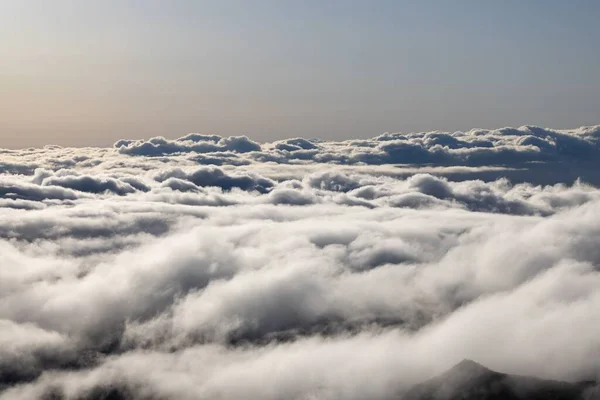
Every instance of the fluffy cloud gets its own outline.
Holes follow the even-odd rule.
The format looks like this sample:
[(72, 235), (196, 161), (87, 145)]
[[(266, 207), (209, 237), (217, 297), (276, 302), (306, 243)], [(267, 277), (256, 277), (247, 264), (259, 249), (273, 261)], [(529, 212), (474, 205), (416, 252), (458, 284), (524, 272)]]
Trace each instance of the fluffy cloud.
[(156, 137), (146, 141), (139, 141), (121, 140), (114, 144), (120, 153), (142, 156), (154, 156), (185, 152), (206, 153), (232, 151), (232, 152), (243, 153), (260, 150), (261, 146), (257, 143), (244, 136), (222, 138), (218, 136), (211, 136), (195, 134), (191, 134), (173, 141), (160, 137)]
[[(4, 151), (0, 179), (0, 253), (0, 398), (141, 398), (386, 399), (395, 397), (466, 357), (501, 371), (571, 381), (600, 378), (600, 267), (600, 197), (593, 171), (578, 175), (597, 160), (599, 127), (563, 131), (524, 126), (518, 129), (476, 130), (463, 133), (386, 134), (367, 140), (328, 142), (298, 138), (260, 145), (247, 138), (192, 134), (176, 140), (120, 141), (112, 149), (53, 147)], [(545, 176), (560, 164), (568, 173)]]

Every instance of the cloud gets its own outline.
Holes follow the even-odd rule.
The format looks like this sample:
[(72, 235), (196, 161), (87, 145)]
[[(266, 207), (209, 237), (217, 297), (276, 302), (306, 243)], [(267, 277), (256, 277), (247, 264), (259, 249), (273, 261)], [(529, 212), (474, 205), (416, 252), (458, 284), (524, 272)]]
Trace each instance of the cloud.
[[(600, 319), (600, 193), (587, 166), (596, 164), (598, 126), (565, 131), (523, 127), (450, 133), (385, 134), (372, 139), (330, 142), (297, 138), (259, 145), (247, 138), (192, 134), (176, 140), (120, 141), (112, 149), (54, 147), (8, 151), (2, 154), (13, 167), (0, 173), (0, 383), (0, 399), (35, 398), (140, 398), (384, 399), (400, 397), (415, 384), (440, 373), (467, 357), (498, 371), (572, 381), (600, 378), (598, 323)], [(560, 167), (568, 173), (545, 174)]]
[(256, 174), (251, 173), (241, 174), (226, 174), (222, 169), (215, 167), (202, 167), (189, 172), (186, 172), (180, 169), (173, 169), (160, 172), (155, 178), (158, 181), (164, 181), (170, 178), (177, 178), (187, 180), (200, 187), (219, 187), (225, 190), (230, 190), (233, 188), (239, 188), (243, 190), (251, 191), (255, 190), (263, 193), (269, 191), (274, 184), (271, 180)]
[(136, 189), (130, 184), (126, 182), (122, 182), (111, 178), (99, 178), (88, 176), (76, 176), (70, 176), (50, 177), (43, 180), (42, 185), (65, 187), (83, 192), (96, 193), (111, 192), (121, 196), (129, 193), (133, 193)]
[(140, 140), (136, 141), (126, 140), (121, 140), (115, 143), (114, 147), (117, 148), (120, 153), (141, 156), (157, 156), (188, 152), (203, 153), (224, 152), (228, 151), (242, 153), (261, 150), (261, 145), (244, 136), (220, 137), (191, 134), (176, 140), (169, 140), (162, 137), (156, 137), (146, 141)]
[(27, 182), (19, 181), (12, 179), (2, 179), (0, 182), (0, 194), (3, 198), (7, 198), (29, 200), (43, 200), (48, 199), (71, 200), (77, 199), (78, 195), (72, 190), (57, 186), (47, 186), (45, 187)]

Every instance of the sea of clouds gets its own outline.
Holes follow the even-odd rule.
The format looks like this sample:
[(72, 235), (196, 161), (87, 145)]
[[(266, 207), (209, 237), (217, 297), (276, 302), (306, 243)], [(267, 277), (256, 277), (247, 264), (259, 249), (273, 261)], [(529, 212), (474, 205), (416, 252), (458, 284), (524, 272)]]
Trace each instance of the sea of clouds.
[(359, 399), (390, 399), (467, 357), (499, 371), (572, 381), (600, 378), (600, 126), (559, 131), (526, 125), (520, 128), (382, 135), (375, 138), (337, 142), (298, 138), (260, 144), (248, 138), (191, 134), (178, 139), (120, 140), (111, 148), (66, 148), (54, 146), (0, 152), (0, 399)]

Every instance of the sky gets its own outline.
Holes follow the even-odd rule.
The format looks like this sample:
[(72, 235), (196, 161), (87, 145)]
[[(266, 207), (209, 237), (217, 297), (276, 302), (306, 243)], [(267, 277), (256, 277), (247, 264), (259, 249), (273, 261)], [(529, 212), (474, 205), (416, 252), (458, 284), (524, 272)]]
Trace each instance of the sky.
[(600, 39), (600, 3), (593, 1), (314, 1), (206, 1), (108, 0), (100, 2), (64, 0), (0, 0), (0, 148), (14, 148), (52, 144), (72, 146), (107, 146), (121, 138), (178, 137), (193, 132), (226, 136), (243, 134), (261, 142), (299, 136), (338, 140), (373, 136), (386, 132), (450, 131), (531, 124), (558, 129), (600, 124), (600, 54), (597, 50)]
[[(522, 398), (542, 398), (558, 387), (587, 400), (600, 396), (600, 83), (600, 1), (338, 1), (0, 0), (0, 355), (0, 400), (61, 399), (379, 400), (411, 397), (423, 382), (439, 382), (444, 387), (485, 397), (512, 390)], [(521, 376), (489, 384), (479, 366), (443, 372), (467, 358), (495, 371)]]

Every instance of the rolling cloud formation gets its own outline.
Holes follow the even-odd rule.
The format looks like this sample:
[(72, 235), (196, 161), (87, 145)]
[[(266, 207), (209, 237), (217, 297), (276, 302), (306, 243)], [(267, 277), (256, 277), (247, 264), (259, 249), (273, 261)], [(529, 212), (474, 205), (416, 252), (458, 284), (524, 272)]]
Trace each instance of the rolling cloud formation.
[(298, 138), (260, 144), (248, 138), (191, 134), (178, 139), (120, 140), (111, 148), (64, 148), (53, 146), (0, 152), (0, 399), (86, 399), (117, 398), (152, 399), (398, 399), (415, 385), (467, 357), (497, 370), (552, 379), (575, 381), (600, 379), (600, 126), (561, 131), (527, 126), (504, 129), (381, 135), (371, 139), (334, 142)]

